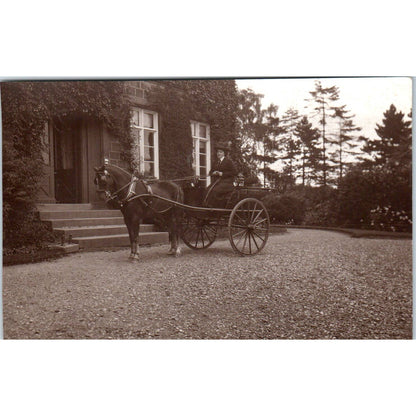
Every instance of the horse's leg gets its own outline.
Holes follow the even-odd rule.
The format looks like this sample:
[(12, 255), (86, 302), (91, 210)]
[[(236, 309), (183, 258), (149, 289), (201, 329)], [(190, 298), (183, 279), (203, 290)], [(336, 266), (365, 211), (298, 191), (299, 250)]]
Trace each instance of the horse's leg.
[(138, 239), (140, 227), (140, 220), (138, 216), (133, 214), (129, 216), (127, 212), (124, 216), (126, 225), (128, 230), (130, 243), (131, 251), (129, 258), (132, 260), (138, 260), (139, 258)]
[(133, 260), (139, 260), (140, 258), (139, 245), (138, 243), (139, 239), (139, 234), (141, 222), (138, 218), (133, 227), (133, 237), (131, 245), (131, 254), (130, 258)]
[(175, 227), (176, 245), (177, 249), (176, 252), (176, 256), (182, 255), (181, 254), (181, 248), (180, 246), (182, 226), (183, 215), (183, 211), (181, 210), (175, 210), (174, 217), (175, 217), (174, 222), (175, 220)]
[(173, 255), (174, 253), (173, 243), (171, 227), (171, 221), (169, 221), (168, 228), (168, 232), (170, 247), (168, 251), (168, 255)]
[(168, 229), (169, 239), (170, 247), (167, 254), (170, 255), (174, 255), (175, 253), (174, 238), (173, 240), (172, 224), (170, 220), (169, 222)]
[(176, 257), (180, 256), (181, 252), (181, 250), (179, 244), (179, 236), (180, 232), (179, 223), (177, 215), (176, 210), (173, 210), (170, 217), (169, 226), (169, 236), (171, 243), (171, 247), (169, 251), (169, 254), (174, 255)]

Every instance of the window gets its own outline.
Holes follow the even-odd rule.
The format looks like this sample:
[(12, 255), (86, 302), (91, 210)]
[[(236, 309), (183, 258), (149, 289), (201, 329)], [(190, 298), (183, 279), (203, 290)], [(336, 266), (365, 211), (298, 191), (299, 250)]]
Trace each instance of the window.
[(195, 175), (200, 176), (207, 186), (210, 182), (208, 175), (210, 169), (210, 162), (211, 158), (210, 151), (210, 132), (209, 125), (201, 123), (195, 121), (191, 121), (191, 129), (193, 140), (193, 168)]
[(142, 109), (133, 109), (132, 123), (134, 138), (135, 136), (135, 149), (133, 149), (134, 157), (140, 173), (147, 177), (152, 177), (159, 178), (159, 163), (158, 140), (158, 114), (154, 112)]

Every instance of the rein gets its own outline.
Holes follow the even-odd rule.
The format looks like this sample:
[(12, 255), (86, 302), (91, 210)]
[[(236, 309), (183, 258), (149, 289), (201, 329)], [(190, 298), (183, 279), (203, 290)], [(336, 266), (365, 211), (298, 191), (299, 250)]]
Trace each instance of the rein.
[(173, 179), (146, 179), (145, 182), (154, 183), (167, 181), (172, 182), (180, 182), (198, 179), (202, 179), (203, 180), (207, 179), (207, 177), (201, 177), (197, 176), (193, 175), (195, 176), (190, 176), (181, 178)]
[[(142, 197), (153, 196), (153, 192), (151, 186), (144, 181), (138, 178), (133, 175), (132, 180), (126, 184), (116, 191), (111, 194), (109, 191), (104, 191), (107, 198), (107, 202), (118, 199), (117, 200), (121, 207), (133, 200), (137, 199), (148, 208), (152, 210), (155, 214), (163, 214), (167, 212), (173, 208), (173, 204), (166, 209), (161, 211), (156, 211), (152, 206), (152, 199), (150, 202), (146, 202)], [(137, 195), (135, 191), (137, 182), (141, 180), (149, 193)], [(124, 199), (120, 200), (118, 194), (128, 187), (127, 195)], [(176, 180), (178, 181), (183, 180), (190, 180), (186, 178), (181, 179)], [(153, 182), (158, 182), (163, 180), (156, 180)]]

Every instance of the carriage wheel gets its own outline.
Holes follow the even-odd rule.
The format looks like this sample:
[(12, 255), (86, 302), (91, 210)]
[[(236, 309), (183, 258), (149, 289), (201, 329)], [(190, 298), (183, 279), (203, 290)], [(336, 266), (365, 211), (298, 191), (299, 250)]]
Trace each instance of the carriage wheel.
[(196, 250), (205, 249), (212, 245), (216, 238), (217, 230), (216, 225), (210, 224), (209, 220), (201, 219), (193, 217), (187, 217), (183, 225), (182, 239), (185, 244), (189, 247)]
[(251, 198), (246, 198), (237, 203), (230, 216), (228, 225), (229, 233), (229, 240), (234, 251), (243, 256), (248, 255), (253, 255), (259, 253), (264, 247), (268, 239), (270, 222), (268, 213), (263, 203), (257, 199)]

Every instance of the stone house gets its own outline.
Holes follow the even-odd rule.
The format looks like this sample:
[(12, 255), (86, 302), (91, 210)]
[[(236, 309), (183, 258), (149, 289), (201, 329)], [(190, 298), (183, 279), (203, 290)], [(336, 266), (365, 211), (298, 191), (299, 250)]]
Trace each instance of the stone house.
[[(105, 158), (111, 163), (127, 168), (126, 162), (122, 158), (122, 146), (102, 123), (82, 116), (73, 116), (60, 123), (48, 123), (45, 127), (44, 144), (46, 145), (43, 157), (45, 163), (44, 170), (44, 176), (37, 202), (45, 204), (58, 203), (74, 204), (78, 203), (99, 203), (93, 182), (94, 176), (94, 167), (102, 165)], [(148, 81), (119, 81), (125, 83), (125, 90), (129, 96), (132, 107), (132, 117), (131, 124), (135, 141), (134, 151), (137, 159), (140, 172), (144, 175), (159, 178), (161, 169), (159, 157), (160, 149), (161, 115), (149, 101), (147, 92), (154, 86), (154, 82)], [(201, 119), (189, 119), (193, 143), (192, 165), (194, 173), (202, 177), (206, 177), (210, 169), (212, 148), (211, 131), (209, 124), (201, 115)]]

